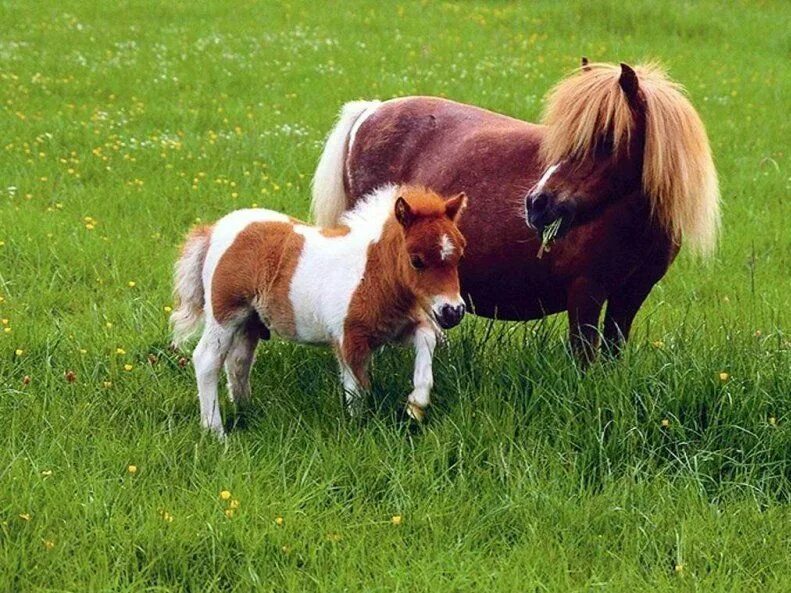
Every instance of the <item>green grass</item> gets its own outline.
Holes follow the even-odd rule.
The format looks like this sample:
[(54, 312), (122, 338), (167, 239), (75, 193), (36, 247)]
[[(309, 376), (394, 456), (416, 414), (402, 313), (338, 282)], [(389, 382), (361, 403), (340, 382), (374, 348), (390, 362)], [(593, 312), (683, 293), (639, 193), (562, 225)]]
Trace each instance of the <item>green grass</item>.
[[(783, 591), (791, 571), (791, 442), (789, 166), (789, 7), (783, 2), (420, 3), (208, 2), (0, 2), (0, 318), (8, 320), (0, 332), (0, 591), (635, 591)], [(192, 370), (166, 349), (171, 266), (180, 240), (191, 224), (254, 203), (306, 216), (310, 175), (337, 109), (347, 99), (435, 93), (534, 120), (540, 115), (541, 96), (583, 56), (602, 61), (661, 59), (686, 87), (708, 128), (721, 178), (724, 210), (722, 246), (708, 265), (683, 254), (643, 307), (626, 357), (579, 375), (566, 352), (563, 318), (513, 325), (467, 319), (437, 356), (435, 403), (428, 426), (415, 430), (400, 417), (412, 370), (410, 353), (389, 349), (375, 360), (373, 410), (361, 423), (345, 419), (330, 353), (276, 342), (261, 347), (254, 375), (254, 405), (245, 428), (233, 432), (226, 447), (200, 432)], [(218, 493), (226, 488), (241, 505), (230, 520)]]

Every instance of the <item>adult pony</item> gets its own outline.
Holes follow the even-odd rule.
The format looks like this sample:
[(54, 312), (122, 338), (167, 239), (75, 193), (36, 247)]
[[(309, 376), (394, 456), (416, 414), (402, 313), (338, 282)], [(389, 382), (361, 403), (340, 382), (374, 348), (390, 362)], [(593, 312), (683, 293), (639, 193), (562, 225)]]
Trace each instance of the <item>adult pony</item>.
[[(460, 267), (462, 292), (472, 313), (500, 319), (527, 320), (566, 310), (569, 314), (571, 347), (579, 359), (588, 363), (598, 348), (600, 312), (607, 302), (602, 336), (616, 354), (628, 337), (634, 317), (654, 285), (663, 277), (679, 250), (683, 238), (697, 253), (708, 254), (714, 248), (719, 222), (719, 188), (707, 136), (701, 120), (679, 86), (656, 65), (590, 64), (584, 58), (582, 67), (560, 83), (548, 95), (542, 124), (532, 124), (472, 106), (428, 96), (346, 104), (327, 141), (313, 180), (313, 215), (318, 224), (330, 224), (363, 195), (383, 183), (417, 183), (449, 196), (464, 190), (470, 202), (460, 228), (471, 244)], [(558, 241), (544, 257), (537, 257), (544, 227), (559, 220)]]

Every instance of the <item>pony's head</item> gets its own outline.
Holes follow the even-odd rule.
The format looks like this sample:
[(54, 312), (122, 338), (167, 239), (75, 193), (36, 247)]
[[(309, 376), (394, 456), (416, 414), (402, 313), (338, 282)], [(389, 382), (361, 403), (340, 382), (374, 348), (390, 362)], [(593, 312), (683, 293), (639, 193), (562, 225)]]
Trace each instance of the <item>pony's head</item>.
[(645, 200), (653, 216), (677, 243), (683, 237), (699, 251), (707, 252), (714, 246), (719, 220), (719, 194), (716, 174), (705, 130), (699, 117), (677, 84), (669, 80), (657, 65), (631, 67), (627, 65), (589, 64), (583, 58), (583, 65), (575, 74), (559, 83), (549, 94), (543, 121), (548, 128), (540, 150), (545, 169), (542, 176), (525, 198), (526, 222), (541, 234), (547, 225), (561, 218), (558, 234), (562, 235), (574, 226), (595, 219), (614, 201), (626, 199)]
[(446, 329), (459, 324), (465, 312), (465, 306), (460, 294), (458, 267), (466, 242), (457, 225), (460, 216), (466, 205), (467, 197), (462, 193), (445, 201), (433, 192), (424, 188), (402, 187), (395, 202), (394, 215), (403, 232), (400, 272), (424, 309), (430, 312), (441, 327)]

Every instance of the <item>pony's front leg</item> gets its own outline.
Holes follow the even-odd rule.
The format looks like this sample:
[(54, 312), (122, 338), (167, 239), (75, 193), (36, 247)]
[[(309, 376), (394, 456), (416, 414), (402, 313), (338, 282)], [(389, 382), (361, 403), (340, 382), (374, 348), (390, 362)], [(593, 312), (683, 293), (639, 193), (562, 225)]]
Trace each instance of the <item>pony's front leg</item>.
[(336, 346), (336, 354), (339, 364), (346, 407), (352, 417), (357, 416), (362, 412), (365, 394), (370, 388), (370, 380), (367, 372), (367, 368), (371, 352), (367, 339), (346, 333), (343, 340), (342, 344)]
[(586, 278), (578, 278), (571, 285), (568, 293), (567, 304), (569, 319), (569, 334), (572, 350), (578, 362), (585, 368), (595, 359), (599, 343), (599, 319), (606, 296), (604, 289), (599, 282)]
[(417, 327), (412, 338), (412, 342), (415, 349), (415, 361), (413, 381), (413, 390), (408, 397), (406, 410), (409, 416), (417, 422), (422, 422), (425, 415), (425, 410), (430, 404), (430, 392), (433, 386), (433, 374), (432, 369), (433, 355), (437, 340), (437, 336), (433, 327), (427, 322), (421, 322)]

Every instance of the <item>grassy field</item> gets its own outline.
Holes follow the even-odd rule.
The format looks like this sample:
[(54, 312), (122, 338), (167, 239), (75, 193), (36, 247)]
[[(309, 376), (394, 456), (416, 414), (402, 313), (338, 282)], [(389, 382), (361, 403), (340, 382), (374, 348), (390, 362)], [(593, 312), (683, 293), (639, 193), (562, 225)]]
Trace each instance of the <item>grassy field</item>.
[[(514, 591), (788, 591), (791, 568), (791, 400), (789, 177), (789, 8), (784, 2), (461, 2), (128, 2), (0, 2), (0, 393), (0, 591)], [(306, 217), (311, 173), (337, 109), (344, 100), (411, 94), (440, 94), (535, 121), (547, 88), (577, 65), (581, 54), (595, 60), (636, 62), (658, 57), (685, 86), (710, 131), (725, 205), (721, 248), (706, 265), (684, 253), (643, 307), (626, 357), (580, 375), (566, 353), (563, 317), (520, 325), (467, 319), (437, 355), (435, 403), (429, 424), (417, 431), (400, 417), (411, 374), (411, 353), (390, 349), (375, 359), (373, 410), (362, 423), (345, 419), (331, 354), (275, 342), (259, 348), (252, 412), (224, 446), (200, 432), (192, 369), (167, 349), (171, 265), (189, 225), (253, 203)]]

